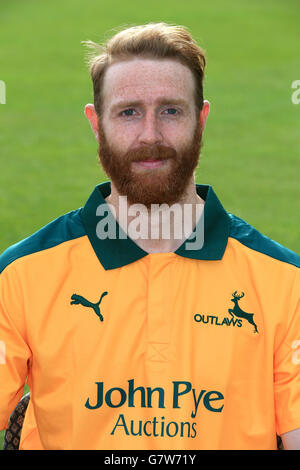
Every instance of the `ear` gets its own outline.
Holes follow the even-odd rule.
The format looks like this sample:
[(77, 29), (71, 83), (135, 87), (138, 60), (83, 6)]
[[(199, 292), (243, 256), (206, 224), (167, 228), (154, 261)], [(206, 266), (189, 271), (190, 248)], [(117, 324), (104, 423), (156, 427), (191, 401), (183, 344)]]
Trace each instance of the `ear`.
[(87, 104), (85, 107), (85, 108), (84, 112), (90, 123), (92, 129), (95, 135), (98, 142), (99, 142), (98, 127), (98, 117), (93, 104)]
[(210, 109), (210, 104), (208, 100), (204, 100), (202, 109), (200, 113), (200, 117), (199, 120), (201, 127), (201, 128), (203, 131), (206, 123), (206, 122)]

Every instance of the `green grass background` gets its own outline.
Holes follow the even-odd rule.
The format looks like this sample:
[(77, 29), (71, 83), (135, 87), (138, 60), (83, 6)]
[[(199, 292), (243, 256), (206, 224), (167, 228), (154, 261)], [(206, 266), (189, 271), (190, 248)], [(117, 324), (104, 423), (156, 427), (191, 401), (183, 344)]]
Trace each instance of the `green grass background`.
[(95, 185), (106, 179), (97, 162), (97, 144), (83, 111), (86, 103), (93, 101), (91, 81), (84, 60), (85, 49), (79, 42), (83, 40), (103, 41), (119, 27), (156, 21), (163, 21), (185, 25), (207, 53), (207, 63), (204, 94), (211, 104), (211, 111), (207, 122), (200, 165), (197, 171), (197, 182), (212, 184), (226, 209), (243, 218), (267, 235), (300, 254), (300, 200), (299, 179), (300, 161), (299, 157), (300, 105), (291, 104), (292, 82), (300, 78), (299, 33), (300, 3), (296, 0), (189, 0), (184, 2), (176, 0), (153, 0), (144, 4), (140, 1), (102, 0), (12, 0), (8, 2), (0, 1), (0, 79), (6, 83), (6, 105), (0, 105), (0, 251), (29, 235), (59, 215), (83, 205)]

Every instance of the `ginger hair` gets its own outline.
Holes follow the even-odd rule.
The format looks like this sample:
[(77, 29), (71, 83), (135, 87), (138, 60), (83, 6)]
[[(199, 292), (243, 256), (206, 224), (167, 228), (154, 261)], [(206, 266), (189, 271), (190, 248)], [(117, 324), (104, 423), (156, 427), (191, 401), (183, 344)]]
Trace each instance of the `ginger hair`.
[(87, 54), (86, 60), (90, 73), (93, 85), (94, 99), (94, 107), (99, 118), (102, 114), (102, 107), (103, 99), (102, 92), (105, 73), (107, 69), (111, 64), (136, 58), (163, 59), (173, 59), (188, 67), (191, 71), (195, 80), (195, 103), (197, 115), (199, 114), (203, 106), (203, 86), (204, 72), (206, 63), (205, 52), (202, 48), (198, 46), (186, 28), (182, 26), (169, 24), (162, 22), (158, 23), (150, 23), (143, 25), (136, 25), (121, 30), (108, 39), (103, 44), (99, 44), (92, 41), (81, 41), (92, 51)]

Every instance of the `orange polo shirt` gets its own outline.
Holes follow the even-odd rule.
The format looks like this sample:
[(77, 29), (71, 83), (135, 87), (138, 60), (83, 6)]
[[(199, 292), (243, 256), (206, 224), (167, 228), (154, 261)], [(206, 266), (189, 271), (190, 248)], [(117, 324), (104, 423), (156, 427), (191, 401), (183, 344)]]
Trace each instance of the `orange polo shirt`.
[(98, 209), (110, 192), (110, 181), (97, 186), (84, 207), (58, 218), (31, 236), (5, 251), (0, 260), (0, 428), (5, 429), (10, 414), (21, 398), (26, 379), (30, 388), (31, 398), (23, 427), (21, 449), (236, 449), (277, 449), (275, 436), (300, 427), (300, 260), (297, 255), (261, 234), (244, 221), (226, 211), (210, 186), (196, 185), (198, 194), (204, 199), (204, 245), (196, 250), (187, 249), (187, 240), (175, 252), (148, 254), (136, 245), (132, 239), (121, 237), (99, 239), (96, 228), (101, 218)]

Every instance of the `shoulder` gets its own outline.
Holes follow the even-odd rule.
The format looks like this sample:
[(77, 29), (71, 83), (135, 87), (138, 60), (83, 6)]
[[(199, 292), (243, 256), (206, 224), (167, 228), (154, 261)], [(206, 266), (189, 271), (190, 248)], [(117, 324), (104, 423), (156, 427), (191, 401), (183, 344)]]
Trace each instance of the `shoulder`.
[(40, 251), (43, 251), (56, 246), (67, 241), (84, 236), (85, 232), (84, 228), (82, 224), (80, 214), (82, 209), (77, 209), (61, 216), (55, 219), (30, 236), (11, 246), (2, 253), (0, 257), (0, 273), (9, 265), (18, 259)]
[(300, 268), (300, 256), (294, 252), (268, 237), (260, 232), (244, 220), (230, 213), (228, 213), (231, 223), (229, 236), (235, 239), (245, 246), (253, 250), (264, 254), (272, 258), (297, 267)]

